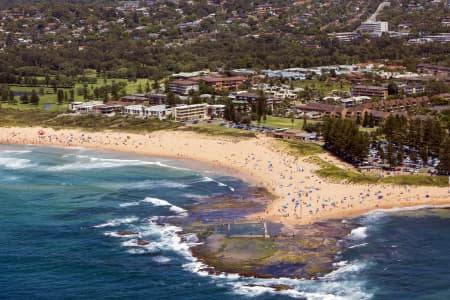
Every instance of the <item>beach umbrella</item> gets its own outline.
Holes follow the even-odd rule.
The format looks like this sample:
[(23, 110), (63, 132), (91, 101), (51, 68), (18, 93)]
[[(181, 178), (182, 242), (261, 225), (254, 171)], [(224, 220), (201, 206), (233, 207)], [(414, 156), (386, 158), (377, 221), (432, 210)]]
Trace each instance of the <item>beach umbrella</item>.
[(46, 134), (45, 133), (42, 129), (38, 131), (38, 135), (42, 136), (42, 135)]

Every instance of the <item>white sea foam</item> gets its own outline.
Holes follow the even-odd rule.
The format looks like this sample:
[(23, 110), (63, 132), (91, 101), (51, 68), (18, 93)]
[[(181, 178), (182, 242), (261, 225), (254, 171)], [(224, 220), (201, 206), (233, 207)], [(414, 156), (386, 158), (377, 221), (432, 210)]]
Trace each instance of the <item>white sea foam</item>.
[(351, 240), (361, 240), (367, 237), (367, 227), (361, 226), (363, 227), (359, 227), (352, 230), (349, 236)]
[(145, 254), (146, 252), (146, 250), (145, 249), (135, 248), (131, 248), (133, 249), (129, 249), (125, 252), (132, 254)]
[(137, 206), (141, 203), (139, 202), (125, 202), (127, 203), (123, 203), (119, 204), (120, 207), (124, 207)]
[(26, 159), (11, 157), (0, 157), (0, 167), (3, 167), (7, 169), (12, 169), (14, 170), (19, 169), (23, 169), (33, 167), (33, 165), (30, 160)]
[(235, 189), (222, 182), (216, 180), (210, 177), (205, 176), (199, 181), (202, 182), (215, 182), (218, 186), (223, 187), (228, 187), (231, 191), (235, 191), (233, 190)]
[(122, 246), (127, 247), (135, 247), (139, 246), (138, 244), (138, 240), (136, 239), (132, 239), (125, 241), (121, 243)]
[(148, 197), (141, 201), (144, 202), (145, 202), (153, 204), (155, 206), (168, 206), (170, 211), (174, 212), (177, 214), (181, 215), (185, 215), (187, 212), (186, 210), (182, 208), (172, 204), (169, 202), (165, 200), (157, 198), (149, 197)]
[(183, 195), (183, 196), (187, 198), (196, 199), (202, 199), (209, 198), (209, 196), (205, 195), (201, 195), (188, 193)]
[(337, 269), (330, 273), (324, 276), (322, 279), (329, 280), (339, 280), (346, 279), (350, 276), (349, 275), (357, 273), (367, 267), (367, 263), (359, 261), (354, 261), (350, 263), (345, 261), (337, 268)]
[(157, 256), (153, 258), (154, 261), (158, 263), (164, 264), (165, 263), (170, 262), (170, 258), (163, 256)]
[(102, 224), (96, 225), (93, 227), (96, 228), (115, 227), (123, 224), (127, 224), (135, 222), (139, 220), (139, 218), (132, 216), (133, 217), (120, 218), (112, 220)]
[(75, 155), (77, 161), (63, 165), (49, 167), (45, 170), (55, 172), (60, 171), (75, 170), (73, 171), (82, 170), (98, 169), (109, 168), (115, 168), (129, 166), (148, 166), (152, 165), (161, 167), (166, 168), (171, 168), (175, 169), (186, 170), (186, 169), (174, 166), (171, 166), (158, 161), (154, 162), (141, 160), (117, 159), (111, 158), (103, 158), (95, 157), (84, 155)]
[(369, 244), (367, 243), (362, 243), (360, 244), (352, 245), (348, 247), (350, 249), (363, 247)]
[(24, 154), (33, 152), (30, 150), (2, 150), (4, 151), (0, 151), (0, 153), (4, 153), (8, 154), (6, 153), (17, 154)]
[(188, 187), (189, 185), (169, 180), (146, 180), (142, 181), (134, 182), (128, 183), (130, 182), (124, 182), (104, 183), (97, 185), (105, 188), (122, 189), (152, 189), (163, 188), (182, 189)]
[(138, 234), (121, 235), (116, 232), (104, 232), (105, 237), (106, 236), (118, 238), (128, 238), (133, 236), (137, 236), (140, 234), (136, 233)]
[[(163, 253), (170, 251), (182, 256), (187, 262), (182, 265), (184, 269), (200, 276), (209, 277), (218, 285), (227, 287), (237, 295), (251, 298), (267, 294), (288, 296), (294, 298), (313, 300), (341, 300), (360, 299), (365, 300), (370, 299), (372, 295), (365, 290), (365, 282), (359, 279), (359, 274), (367, 265), (361, 262), (351, 262), (343, 261), (335, 264), (336, 270), (318, 280), (303, 280), (284, 278), (262, 279), (241, 277), (237, 274), (227, 274), (223, 273), (211, 275), (207, 270), (208, 266), (197, 260), (190, 251), (190, 247), (198, 244), (198, 237), (194, 234), (179, 236), (183, 229), (174, 225), (158, 224), (154, 216), (144, 223), (137, 225), (140, 236), (151, 243), (147, 245), (138, 245), (137, 239), (129, 239), (121, 243), (122, 247), (130, 248), (125, 251), (131, 254), (137, 254), (154, 253), (158, 255), (153, 260), (158, 263), (167, 263), (171, 259)], [(293, 288), (283, 291), (276, 291), (271, 285), (284, 284)], [(153, 198), (151, 202), (161, 206), (167, 206), (168, 201)]]

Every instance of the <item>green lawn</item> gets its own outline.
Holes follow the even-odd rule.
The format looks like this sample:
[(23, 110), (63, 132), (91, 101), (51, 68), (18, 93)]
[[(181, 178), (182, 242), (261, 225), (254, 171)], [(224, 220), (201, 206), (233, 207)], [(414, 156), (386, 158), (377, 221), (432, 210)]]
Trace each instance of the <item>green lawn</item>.
[[(66, 103), (61, 105), (57, 105), (57, 95), (51, 87), (43, 87), (44, 91), (44, 95), (40, 95), (40, 102), (38, 106), (27, 104), (20, 104), (19, 98), (17, 95), (16, 98), (17, 104), (13, 104), (3, 103), (1, 104), (3, 108), (11, 108), (23, 110), (26, 109), (37, 109), (35, 108), (43, 109), (45, 104), (52, 104), (49, 110), (52, 111), (66, 111), (68, 106)], [(117, 83), (122, 82), (126, 82), (127, 84), (125, 89), (127, 94), (133, 94), (138, 92), (139, 83), (145, 93), (145, 86), (146, 88), (147, 79), (139, 79), (135, 82), (128, 81), (127, 79), (108, 79), (98, 78), (97, 83), (93, 84), (88, 84), (88, 89), (92, 95), (93, 91), (96, 87), (100, 87), (106, 85), (111, 85), (114, 80)], [(26, 92), (30, 95), (33, 88), (37, 93), (42, 87), (21, 86), (10, 86), (11, 90), (15, 92)], [(77, 93), (78, 89), (82, 88), (84, 84), (77, 83), (74, 87), (75, 94), (74, 95), (75, 101), (85, 101), (83, 96)], [(70, 88), (60, 88), (65, 92), (69, 93)], [(153, 81), (149, 81), (150, 86), (152, 85)], [(96, 77), (94, 75), (88, 77)], [(93, 99), (96, 100), (103, 100), (101, 99)]]
[(364, 174), (358, 172), (345, 170), (323, 160), (316, 156), (311, 156), (306, 161), (319, 166), (320, 168), (316, 173), (320, 176), (334, 181), (356, 183), (361, 184), (378, 183), (385, 184), (406, 185), (429, 186), (433, 186), (446, 187), (448, 184), (448, 178), (445, 176), (412, 175), (402, 175), (385, 177), (381, 178), (376, 176)]
[(297, 157), (299, 157), (318, 154), (325, 153), (325, 150), (318, 144), (310, 142), (290, 141), (278, 141), (281, 146), (285, 148), (288, 152)]
[[(258, 125), (265, 126), (271, 128), (281, 128), (298, 129), (302, 129), (303, 125), (303, 119), (294, 119), (294, 123), (290, 118), (267, 116), (267, 117), (266, 121), (261, 121), (261, 123), (256, 122), (258, 121), (253, 121), (252, 124), (254, 125)], [(307, 124), (314, 124), (318, 122), (320, 121), (312, 120), (307, 120)]]
[(180, 130), (192, 131), (204, 134), (215, 136), (221, 136), (237, 138), (252, 138), (256, 137), (255, 132), (247, 131), (239, 129), (223, 127), (217, 125), (205, 124), (198, 124), (184, 127)]

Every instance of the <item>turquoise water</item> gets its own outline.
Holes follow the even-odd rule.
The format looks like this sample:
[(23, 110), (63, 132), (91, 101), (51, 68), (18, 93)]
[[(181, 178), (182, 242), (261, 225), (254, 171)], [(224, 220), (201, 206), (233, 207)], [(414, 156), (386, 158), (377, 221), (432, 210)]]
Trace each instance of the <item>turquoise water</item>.
[[(180, 226), (188, 216), (191, 208), (211, 197), (244, 195), (249, 188), (245, 183), (237, 179), (208, 171), (205, 167), (179, 161), (76, 149), (41, 148), (29, 146), (0, 146), (0, 280), (0, 299), (276, 299), (450, 299), (450, 213), (446, 210), (435, 210), (372, 214), (356, 220), (362, 224), (348, 238), (348, 248), (339, 259), (336, 271), (318, 280), (264, 279), (241, 278), (236, 275), (211, 276), (201, 270), (203, 265), (192, 257), (188, 247), (197, 243), (195, 235), (179, 236)], [(260, 285), (287, 284), (295, 288), (281, 293)], [(139, 235), (123, 237), (116, 235), (119, 230), (133, 230)], [(140, 238), (149, 241), (148, 245), (139, 246), (136, 241)]]

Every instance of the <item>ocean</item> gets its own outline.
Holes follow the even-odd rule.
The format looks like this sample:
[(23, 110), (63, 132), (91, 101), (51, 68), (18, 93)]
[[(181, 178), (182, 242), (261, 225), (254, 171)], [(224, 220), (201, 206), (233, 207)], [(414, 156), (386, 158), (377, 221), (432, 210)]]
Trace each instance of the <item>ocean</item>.
[[(0, 149), (0, 270), (0, 299), (256, 299), (450, 299), (450, 210), (434, 209), (370, 213), (355, 220), (359, 225), (346, 239), (347, 247), (337, 260), (335, 271), (315, 280), (241, 278), (234, 274), (210, 275), (202, 270), (202, 264), (192, 256), (189, 247), (198, 243), (194, 235), (182, 236), (180, 224), (189, 214), (189, 209), (211, 197), (244, 194), (250, 187), (241, 180), (212, 171), (207, 167), (184, 161), (96, 151), (78, 148), (70, 149), (2, 145)], [(266, 285), (285, 284), (294, 288), (286, 291), (276, 291)], [(116, 233), (121, 230), (134, 231), (137, 235), (120, 236)], [(137, 238), (145, 239), (150, 244), (138, 245)]]

